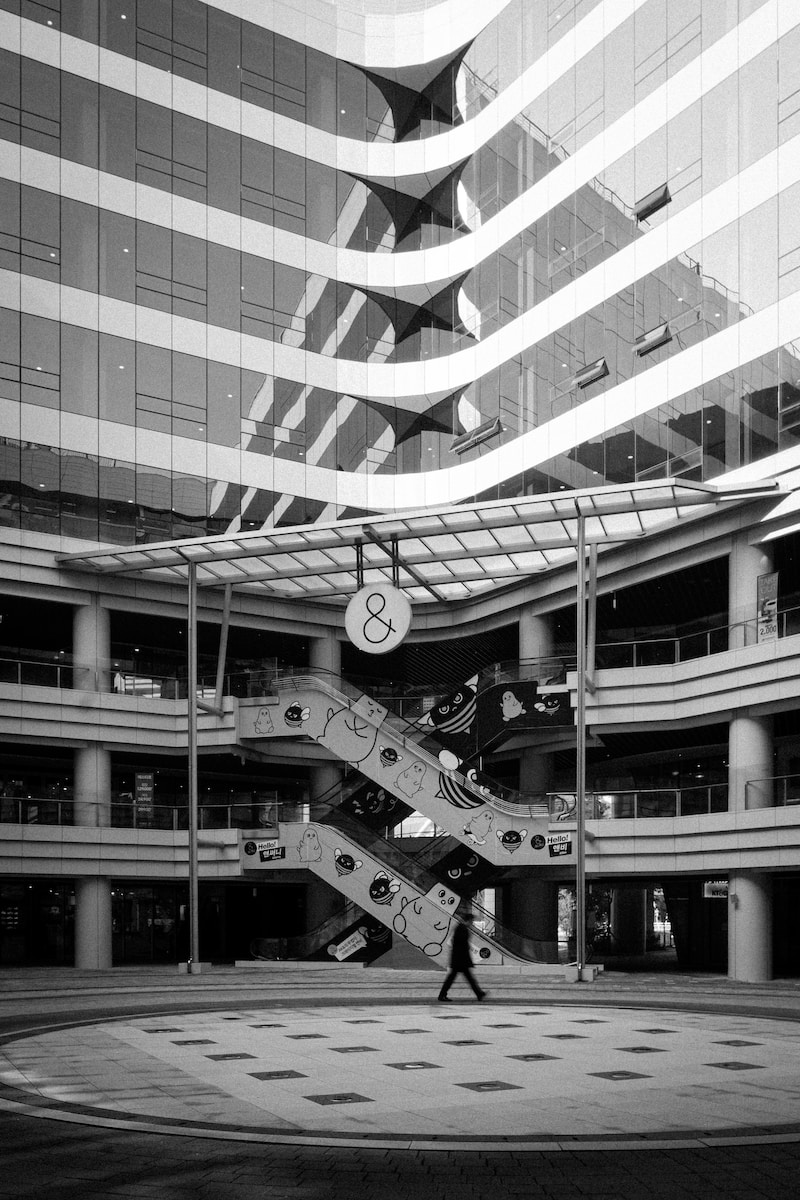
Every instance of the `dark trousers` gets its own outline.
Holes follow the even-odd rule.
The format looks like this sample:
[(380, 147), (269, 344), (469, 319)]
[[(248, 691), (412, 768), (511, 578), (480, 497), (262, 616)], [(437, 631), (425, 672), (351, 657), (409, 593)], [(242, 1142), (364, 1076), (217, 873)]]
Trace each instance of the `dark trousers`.
[(439, 999), (443, 999), (447, 997), (448, 992), (458, 974), (463, 974), (476, 997), (480, 999), (484, 994), (474, 977), (471, 967), (467, 966), (452, 967), (446, 977), (440, 990)]

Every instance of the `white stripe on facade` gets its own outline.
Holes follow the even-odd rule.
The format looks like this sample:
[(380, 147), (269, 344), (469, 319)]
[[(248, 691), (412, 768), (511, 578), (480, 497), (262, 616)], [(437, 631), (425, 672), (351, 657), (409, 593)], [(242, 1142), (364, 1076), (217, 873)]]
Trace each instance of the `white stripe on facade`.
[(84, 42), (40, 24), (0, 11), (0, 48), (30, 57), (59, 69), (208, 122), (324, 164), (360, 175), (397, 178), (448, 169), (475, 151), (523, 111), (526, 106), (549, 89), (647, 0), (608, 0), (590, 14), (474, 118), (453, 129), (421, 140), (405, 143), (360, 142), (320, 130), (105, 49)]
[(214, 479), (368, 510), (381, 511), (454, 503), (490, 488), (631, 421), (795, 339), (800, 338), (800, 293), (796, 293), (661, 363), (476, 460), (435, 471), (390, 475), (347, 472), (258, 455), (231, 447), (209, 445), (171, 435), (0, 399), (0, 436), (52, 445), (77, 453), (97, 454), (123, 462), (204, 476)]
[(345, 360), (254, 337), (30, 277), (7, 271), (0, 272), (0, 304), (57, 320), (223, 362), (334, 391), (388, 400), (403, 409), (420, 412), (428, 406), (424, 397), (440, 397), (466, 385), (538, 343), (587, 312), (800, 180), (800, 133), (740, 173), (563, 288), (476, 345), (439, 358), (395, 364)]
[[(380, 254), (337, 248), (241, 218), (242, 234), (261, 248), (253, 251), (305, 270), (310, 251), (319, 274), (383, 291), (439, 284), (468, 271), (588, 183), (644, 139), (661, 128), (800, 23), (800, 5), (787, 0), (771, 0), (663, 85), (480, 227), (446, 245), (396, 254)], [(3, 146), (2, 173), (13, 172), (15, 154), (26, 163), (24, 182), (36, 186), (36, 169), (47, 170), (48, 189), (86, 187), (89, 203), (94, 203), (94, 179), (103, 180), (101, 206), (157, 223), (182, 222), (172, 227), (196, 234), (208, 224), (208, 238), (238, 248), (240, 218), (167, 193), (169, 204), (157, 190), (54, 158), (8, 143)], [(282, 117), (292, 128), (289, 150), (304, 144), (304, 156), (345, 169), (332, 146), (323, 157), (312, 154), (317, 131)], [(163, 74), (140, 64), (132, 80), (154, 74), (162, 85)], [(261, 132), (274, 115), (255, 108)], [(477, 146), (464, 147), (461, 158), (475, 151)], [(0, 11), (0, 45), (3, 40), (3, 15)], [(412, 144), (415, 154), (428, 142)], [(59, 162), (63, 184), (52, 164)], [(214, 95), (200, 88), (205, 100)], [(58, 36), (44, 28), (46, 37)], [(161, 103), (171, 103), (161, 92)], [(174, 79), (174, 87), (187, 83)], [(615, 147), (611, 158), (606, 146)], [(79, 200), (85, 196), (66, 193)]]

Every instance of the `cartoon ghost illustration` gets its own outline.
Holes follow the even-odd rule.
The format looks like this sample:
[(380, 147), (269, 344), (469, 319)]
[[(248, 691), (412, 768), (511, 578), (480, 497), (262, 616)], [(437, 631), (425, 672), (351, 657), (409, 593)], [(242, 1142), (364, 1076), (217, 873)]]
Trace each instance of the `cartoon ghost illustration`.
[(491, 811), (487, 809), (483, 809), (480, 813), (475, 814), (472, 818), (464, 827), (464, 832), (467, 836), (471, 844), (486, 845), (486, 839), (490, 833), (493, 820), (493, 815)]
[(423, 780), (426, 773), (426, 765), (416, 760), (407, 769), (400, 773), (395, 782), (396, 788), (411, 800), (421, 789)]
[(274, 733), (274, 727), (269, 709), (265, 707), (261, 707), (258, 711), (255, 724), (255, 734), (268, 735)]
[(339, 876), (348, 875), (359, 869), (363, 866), (362, 860), (355, 860), (352, 855), (343, 852), (337, 847), (334, 852), (334, 858), (336, 870)]
[(421, 718), (415, 723), (419, 726), (431, 728), (446, 734), (468, 732), (475, 717), (477, 704), (477, 684), (478, 678), (477, 674), (471, 678), (458, 690), (435, 705)]
[(502, 718), (504, 722), (508, 722), (522, 715), (525, 715), (527, 711), (522, 703), (509, 689), (503, 692), (501, 700)]
[(392, 878), (384, 871), (378, 871), (369, 886), (369, 897), (377, 904), (386, 905), (391, 903), (395, 894), (400, 888), (400, 883)]
[(426, 893), (426, 899), (432, 903), (441, 907), (446, 911), (454, 911), (459, 902), (459, 898), (457, 894), (442, 884), (437, 884)]
[(527, 828), (519, 831), (513, 830), (504, 831), (497, 829), (496, 836), (505, 850), (512, 854), (516, 852), (522, 844), (527, 834)]
[(300, 703), (295, 702), (286, 709), (284, 713), (284, 720), (287, 725), (298, 728), (306, 721), (310, 718), (310, 709), (301, 705)]
[(298, 845), (298, 855), (301, 860), (307, 862), (320, 861), (322, 857), (322, 847), (316, 830), (310, 826), (305, 829), (299, 844)]
[[(378, 726), (374, 724), (352, 706), (339, 709), (329, 708), (325, 727), (318, 740), (346, 762), (354, 765), (366, 759), (375, 747), (378, 734)], [(378, 711), (381, 706), (375, 706)]]
[(400, 911), (394, 916), (393, 929), (411, 944), (421, 949), (428, 957), (436, 957), (440, 954), (447, 939), (452, 921), (450, 917), (444, 914), (436, 918), (427, 908), (420, 899), (413, 897), (401, 898)]
[(380, 747), (379, 751), (379, 755), (382, 766), (389, 767), (396, 765), (403, 760), (403, 756), (398, 753), (397, 750), (391, 747)]

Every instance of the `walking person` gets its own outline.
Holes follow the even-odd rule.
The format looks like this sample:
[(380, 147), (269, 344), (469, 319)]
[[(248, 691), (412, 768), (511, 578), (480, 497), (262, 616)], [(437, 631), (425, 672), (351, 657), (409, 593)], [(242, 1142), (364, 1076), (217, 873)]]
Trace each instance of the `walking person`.
[(438, 996), (438, 1002), (444, 1002), (449, 1001), (448, 992), (458, 974), (463, 974), (470, 986), (478, 1001), (482, 1001), (487, 994), (478, 984), (472, 972), (473, 963), (471, 955), (470, 942), (470, 932), (475, 915), (468, 911), (457, 925), (453, 937), (451, 947), (450, 970), (443, 983)]

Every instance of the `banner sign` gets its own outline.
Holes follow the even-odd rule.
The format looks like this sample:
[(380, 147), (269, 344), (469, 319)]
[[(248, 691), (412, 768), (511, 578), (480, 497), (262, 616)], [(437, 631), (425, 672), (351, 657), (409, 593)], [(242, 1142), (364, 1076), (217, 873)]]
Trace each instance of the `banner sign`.
[(248, 869), (257, 868), (262, 864), (285, 859), (285, 846), (279, 845), (276, 839), (263, 839), (247, 838), (242, 845), (243, 856), (243, 866)]
[(758, 640), (759, 644), (776, 640), (778, 636), (777, 615), (778, 595), (778, 572), (760, 575), (757, 581), (757, 618)]
[(134, 797), (136, 821), (138, 826), (150, 825), (154, 815), (154, 773), (135, 773), (135, 782)]
[(479, 753), (484, 753), (520, 731), (538, 730), (574, 725), (574, 718), (565, 684), (545, 686), (541, 691), (538, 681), (498, 682), (478, 687), (479, 678), (476, 674), (458, 689), (439, 701), (416, 723), (445, 747), (458, 755), (462, 760), (469, 760)]

